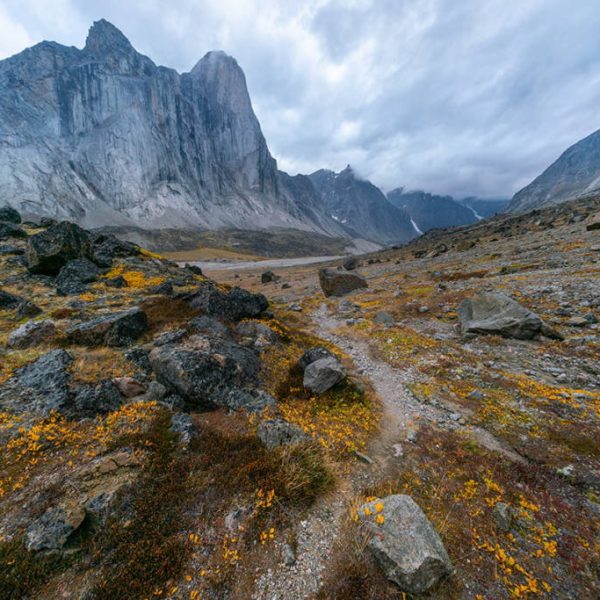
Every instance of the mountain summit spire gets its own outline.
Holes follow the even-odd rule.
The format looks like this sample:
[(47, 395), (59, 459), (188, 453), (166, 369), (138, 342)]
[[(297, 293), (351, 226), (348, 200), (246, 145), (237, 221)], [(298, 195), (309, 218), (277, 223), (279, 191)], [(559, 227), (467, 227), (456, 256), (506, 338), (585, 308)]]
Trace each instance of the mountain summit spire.
[(85, 46), (85, 50), (96, 54), (109, 51), (122, 50), (133, 50), (131, 43), (121, 31), (111, 23), (104, 19), (101, 19), (94, 22), (89, 30)]

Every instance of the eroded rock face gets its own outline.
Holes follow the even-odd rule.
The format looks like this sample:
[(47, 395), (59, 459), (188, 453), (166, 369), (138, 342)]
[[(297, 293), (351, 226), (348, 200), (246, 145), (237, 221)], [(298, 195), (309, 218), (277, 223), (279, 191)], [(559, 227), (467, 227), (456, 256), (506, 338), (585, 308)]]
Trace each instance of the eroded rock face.
[(137, 306), (126, 311), (109, 314), (77, 325), (67, 330), (67, 335), (72, 343), (90, 346), (106, 345), (111, 346), (127, 346), (137, 339), (147, 330), (148, 324), (146, 314)]
[(464, 300), (458, 307), (458, 314), (461, 332), (465, 334), (492, 334), (524, 340), (531, 339), (540, 334), (544, 325), (543, 321), (539, 316), (502, 293), (488, 292)]
[(388, 579), (394, 582), (404, 591), (415, 594), (421, 594), (432, 588), (442, 579), (452, 573), (453, 567), (441, 539), (421, 509), (408, 495), (392, 495), (363, 505), (359, 510), (358, 516), (370, 537), (368, 547)]
[(26, 253), (28, 268), (30, 272), (38, 274), (55, 275), (70, 261), (88, 257), (91, 251), (91, 244), (87, 232), (73, 223), (61, 222), (48, 228), (44, 231), (29, 237)]
[(305, 368), (304, 373), (303, 384), (305, 388), (317, 394), (321, 394), (325, 392), (341, 381), (346, 377), (346, 370), (336, 358), (332, 357), (325, 357), (312, 362)]
[(319, 282), (323, 292), (326, 297), (335, 296), (343, 296), (355, 290), (368, 287), (367, 280), (357, 274), (329, 269), (319, 269)]

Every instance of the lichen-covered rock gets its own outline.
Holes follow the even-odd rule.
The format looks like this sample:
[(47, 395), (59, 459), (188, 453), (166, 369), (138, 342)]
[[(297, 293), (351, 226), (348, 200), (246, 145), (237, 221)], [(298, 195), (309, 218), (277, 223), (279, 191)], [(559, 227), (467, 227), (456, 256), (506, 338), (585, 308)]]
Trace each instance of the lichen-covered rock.
[(104, 380), (94, 384), (81, 386), (76, 392), (69, 407), (68, 412), (77, 417), (92, 417), (99, 414), (106, 414), (119, 408), (123, 404), (123, 399), (116, 385), (111, 380)]
[(502, 293), (486, 292), (464, 300), (458, 307), (458, 314), (461, 332), (465, 334), (494, 334), (517, 339), (531, 339), (541, 333), (544, 323), (539, 316)]
[(72, 295), (84, 293), (87, 288), (87, 284), (95, 281), (100, 273), (98, 266), (86, 258), (71, 260), (61, 268), (57, 276), (55, 281), (59, 295)]
[(408, 495), (393, 495), (364, 504), (359, 510), (358, 516), (369, 537), (368, 547), (388, 579), (395, 583), (404, 591), (414, 594), (421, 594), (432, 588), (442, 579), (453, 573), (452, 565), (444, 546), (438, 534), (419, 506)]
[(206, 341), (203, 349), (197, 341), (196, 348), (167, 345), (154, 348), (149, 355), (150, 363), (159, 381), (182, 397), (189, 405), (204, 408), (228, 405), (227, 399), (232, 388), (251, 386), (258, 384), (259, 359), (254, 351), (231, 343), (221, 342), (216, 348)]
[(326, 297), (335, 296), (343, 296), (355, 290), (369, 287), (366, 279), (357, 274), (329, 269), (320, 269), (318, 273), (320, 286), (323, 292)]
[(43, 355), (36, 360), (16, 370), (13, 377), (0, 387), (0, 406), (8, 408), (13, 411), (21, 413), (27, 411), (37, 414), (46, 415), (53, 411), (64, 411), (68, 408), (70, 396), (68, 367), (73, 359), (67, 351), (60, 349), (51, 351)]
[(53, 340), (56, 334), (56, 327), (54, 321), (50, 320), (44, 320), (40, 321), (29, 321), (12, 332), (8, 337), (7, 344), (10, 348), (17, 349), (24, 349), (40, 345), (41, 344), (48, 343)]
[(341, 381), (346, 377), (346, 370), (336, 358), (332, 357), (325, 357), (312, 362), (305, 368), (304, 373), (303, 384), (306, 389), (317, 394), (321, 394), (325, 392)]
[(188, 413), (177, 412), (172, 415), (170, 430), (178, 436), (179, 440), (184, 446), (188, 446), (193, 438), (197, 436), (198, 432), (191, 417)]
[(74, 223), (62, 222), (48, 228), (43, 231), (32, 236), (28, 240), (28, 244), (26, 253), (28, 268), (32, 273), (52, 275), (56, 275), (62, 267), (72, 260), (89, 257), (91, 252), (91, 245), (88, 233)]
[(201, 310), (204, 314), (232, 321), (238, 321), (244, 318), (255, 318), (268, 308), (268, 302), (263, 294), (254, 294), (240, 288), (235, 287), (226, 292), (222, 291), (212, 282), (207, 281), (203, 283), (191, 297), (190, 302), (193, 307)]
[(106, 345), (111, 346), (127, 346), (140, 337), (148, 328), (147, 316), (142, 309), (136, 307), (125, 311), (105, 315), (74, 326), (67, 331), (67, 336), (72, 343), (90, 346)]
[(302, 443), (310, 440), (310, 437), (298, 426), (283, 419), (271, 419), (263, 421), (257, 426), (257, 435), (266, 448), (271, 449), (285, 445), (292, 445)]

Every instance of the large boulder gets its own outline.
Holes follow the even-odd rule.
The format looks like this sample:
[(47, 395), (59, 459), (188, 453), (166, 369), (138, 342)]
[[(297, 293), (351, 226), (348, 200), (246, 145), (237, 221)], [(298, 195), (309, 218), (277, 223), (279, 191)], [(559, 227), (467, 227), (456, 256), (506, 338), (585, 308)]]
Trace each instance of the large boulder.
[(546, 329), (542, 320), (539, 316), (502, 293), (486, 292), (464, 300), (458, 307), (458, 316), (460, 324), (460, 329), (463, 334), (494, 334), (506, 337), (526, 340), (534, 338)]
[(13, 377), (0, 387), (0, 406), (19, 413), (27, 411), (37, 414), (46, 415), (53, 411), (64, 411), (68, 406), (70, 397), (68, 368), (73, 359), (65, 350), (60, 349), (51, 351), (41, 356), (36, 360), (16, 370)]
[(74, 259), (89, 257), (91, 252), (91, 243), (87, 232), (75, 224), (68, 222), (62, 222), (51, 226), (45, 230), (29, 238), (26, 254), (29, 272), (50, 275), (56, 275), (65, 264)]
[(148, 328), (147, 315), (138, 307), (124, 311), (105, 315), (74, 326), (67, 330), (67, 336), (72, 343), (88, 346), (96, 346), (103, 345), (116, 347), (129, 345), (143, 334)]
[(232, 389), (234, 388), (256, 385), (260, 363), (255, 351), (222, 341), (218, 347), (212, 347), (207, 340), (203, 349), (198, 341), (195, 347), (166, 345), (155, 348), (150, 352), (149, 360), (158, 380), (169, 389), (177, 393), (192, 407), (207, 408), (231, 405), (227, 400)]
[(8, 347), (15, 349), (24, 349), (51, 342), (54, 338), (56, 334), (56, 329), (54, 321), (48, 319), (39, 321), (29, 321), (12, 332), (9, 336), (7, 342)]
[(95, 281), (100, 273), (98, 266), (86, 258), (71, 260), (61, 268), (55, 281), (58, 294), (64, 296), (84, 293), (87, 288), (87, 284)]
[(311, 363), (305, 368), (304, 373), (303, 384), (306, 389), (317, 394), (322, 394), (334, 386), (346, 377), (346, 370), (335, 357), (321, 358)]
[(21, 216), (18, 211), (7, 205), (3, 205), (5, 206), (0, 207), (0, 221), (9, 222), (19, 225), (22, 221)]
[(213, 282), (207, 281), (202, 283), (196, 292), (190, 298), (190, 304), (201, 311), (206, 315), (233, 321), (238, 321), (244, 318), (255, 318), (268, 308), (268, 302), (264, 295), (251, 293), (243, 289), (235, 287), (228, 291), (222, 291)]
[(421, 594), (432, 588), (442, 579), (451, 574), (453, 570), (451, 562), (439, 535), (418, 505), (408, 495), (392, 495), (365, 504), (360, 508), (358, 516), (369, 537), (368, 547), (386, 576), (403, 590), (412, 594)]
[(323, 292), (326, 297), (335, 296), (343, 296), (357, 289), (367, 288), (368, 284), (365, 278), (357, 274), (329, 269), (320, 269), (318, 273), (319, 277), (319, 282)]

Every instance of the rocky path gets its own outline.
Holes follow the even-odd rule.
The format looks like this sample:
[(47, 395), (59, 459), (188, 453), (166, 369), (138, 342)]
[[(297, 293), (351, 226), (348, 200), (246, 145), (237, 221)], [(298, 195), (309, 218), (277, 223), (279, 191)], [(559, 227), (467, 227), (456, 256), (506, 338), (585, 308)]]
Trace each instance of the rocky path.
[(266, 571), (257, 582), (252, 600), (281, 600), (310, 598), (320, 587), (322, 575), (333, 549), (341, 520), (354, 496), (362, 489), (385, 476), (388, 461), (402, 460), (403, 445), (412, 442), (420, 425), (425, 421), (448, 430), (464, 429), (487, 449), (505, 453), (514, 460), (523, 461), (521, 457), (505, 446), (484, 429), (466, 425), (460, 415), (445, 407), (422, 403), (406, 387), (417, 379), (411, 368), (397, 369), (373, 357), (367, 343), (361, 340), (336, 333), (344, 321), (328, 313), (326, 305), (322, 304), (311, 316), (315, 332), (318, 336), (331, 342), (352, 358), (354, 366), (358, 373), (370, 380), (382, 404), (383, 413), (377, 438), (373, 440), (366, 456), (358, 463), (347, 480), (330, 496), (321, 500), (306, 519), (299, 524), (295, 564), (285, 565), (286, 549), (281, 543), (281, 562), (278, 568)]

